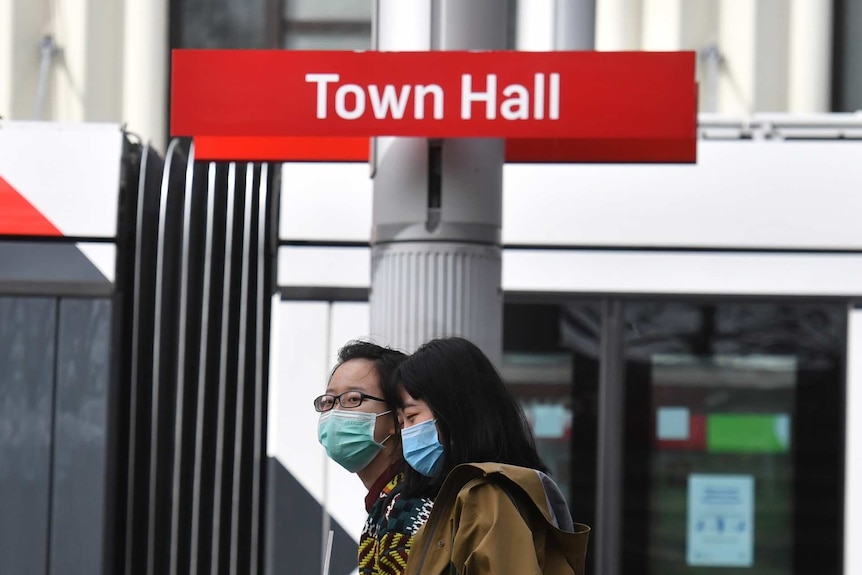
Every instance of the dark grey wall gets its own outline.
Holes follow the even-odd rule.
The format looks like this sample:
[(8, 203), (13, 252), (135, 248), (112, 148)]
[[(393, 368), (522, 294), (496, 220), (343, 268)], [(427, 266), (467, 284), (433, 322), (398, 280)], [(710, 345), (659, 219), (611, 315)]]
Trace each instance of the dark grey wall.
[(31, 298), (0, 298), (0, 573), (46, 573), (47, 561), (51, 422), (55, 353), (55, 300)]
[(104, 528), (106, 417), (109, 374), (109, 335), (111, 311), (109, 302), (104, 300), (64, 299), (60, 304), (55, 401), (54, 465), (52, 490), (51, 573), (69, 575), (101, 573), (102, 547)]
[(21, 241), (8, 241), (4, 239), (0, 244), (0, 290), (8, 296), (15, 295), (29, 296), (49, 294), (53, 296), (76, 295), (106, 295), (112, 293), (113, 285), (74, 244), (58, 243), (45, 243)]
[[(321, 572), (322, 528), (322, 506), (275, 458), (268, 458), (266, 508), (265, 575), (298, 574), (315, 574)], [(330, 515), (330, 527), (334, 532), (330, 568), (331, 575), (348, 575), (357, 568), (358, 545)]]
[(0, 573), (62, 575), (102, 573), (104, 514), (107, 391), (109, 378), (111, 305), (107, 299), (64, 298), (0, 297)]
[(836, 45), (837, 82), (835, 83), (836, 95), (836, 111), (843, 112), (852, 112), (862, 110), (862, 3), (857, 0), (837, 0), (836, 5), (836, 33), (839, 40)]

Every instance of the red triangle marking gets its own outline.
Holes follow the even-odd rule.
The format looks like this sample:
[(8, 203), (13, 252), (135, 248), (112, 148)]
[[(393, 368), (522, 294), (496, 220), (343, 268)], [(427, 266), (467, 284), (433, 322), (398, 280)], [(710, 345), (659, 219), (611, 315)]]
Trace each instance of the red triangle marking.
[(62, 232), (56, 227), (42, 214), (19, 192), (0, 175), (0, 235), (63, 236)]

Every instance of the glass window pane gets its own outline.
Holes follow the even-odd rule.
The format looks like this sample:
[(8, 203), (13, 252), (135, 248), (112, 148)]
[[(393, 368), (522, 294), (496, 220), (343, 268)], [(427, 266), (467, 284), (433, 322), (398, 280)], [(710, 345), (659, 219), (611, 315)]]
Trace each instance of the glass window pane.
[(572, 420), (572, 400), (571, 396), (572, 364), (571, 356), (566, 353), (523, 353), (505, 353), (500, 371), (505, 381), (519, 401), (531, 426), (539, 453), (567, 500), (570, 494), (570, 472), (571, 458), (569, 449)]
[(230, 49), (251, 49), (271, 47), (268, 34), (268, 22), (271, 17), (267, 0), (185, 0), (173, 8), (177, 21), (174, 25), (175, 30), (174, 47), (181, 48), (207, 49), (211, 48)]
[(287, 19), (295, 21), (302, 20), (363, 20), (370, 21), (372, 16), (372, 0), (285, 0), (285, 15)]
[(285, 35), (284, 47), (288, 49), (303, 50), (365, 50), (370, 49), (371, 41), (370, 33), (336, 33), (324, 31), (312, 32), (292, 32), (288, 31)]
[[(575, 521), (595, 526), (595, 510), (597, 441), (598, 345), (601, 321), (598, 305), (594, 303), (572, 304), (510, 304), (504, 307), (504, 351), (501, 369), (502, 376), (523, 407), (534, 432), (539, 453), (566, 498)], [(587, 573), (591, 573), (595, 554), (587, 553)]]

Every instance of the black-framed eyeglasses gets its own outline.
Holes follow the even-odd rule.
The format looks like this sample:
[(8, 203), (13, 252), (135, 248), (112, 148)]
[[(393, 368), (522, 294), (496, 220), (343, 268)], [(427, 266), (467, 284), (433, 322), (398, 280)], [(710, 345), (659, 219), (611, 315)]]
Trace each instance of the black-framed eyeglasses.
[(325, 412), (331, 410), (335, 405), (336, 401), (340, 404), (342, 408), (355, 408), (360, 406), (364, 400), (369, 399), (386, 403), (386, 400), (363, 393), (355, 390), (351, 390), (336, 396), (329, 394), (322, 395), (314, 399), (313, 403), (314, 407), (317, 412)]

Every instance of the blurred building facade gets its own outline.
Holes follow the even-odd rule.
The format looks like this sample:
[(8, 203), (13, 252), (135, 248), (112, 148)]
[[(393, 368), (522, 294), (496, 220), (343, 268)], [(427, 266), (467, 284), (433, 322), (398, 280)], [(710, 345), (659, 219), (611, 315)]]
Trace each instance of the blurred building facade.
[[(372, 18), (376, 3), (371, 0), (155, 0), (151, 2), (100, 0), (6, 0), (0, 9), (0, 115), (13, 120), (104, 121), (127, 123), (130, 130), (165, 147), (167, 133), (170, 48), (366, 49), (372, 48)], [(862, 66), (862, 51), (857, 40), (862, 29), (862, 6), (851, 0), (760, 0), (742, 3), (731, 0), (500, 0), (500, 9), (509, 12), (509, 45), (511, 49), (550, 50), (560, 41), (555, 22), (564, 17), (587, 22), (583, 47), (592, 43), (597, 50), (696, 50), (700, 55), (701, 111), (743, 116), (756, 112), (850, 112), (862, 107), (862, 80), (853, 71)]]

